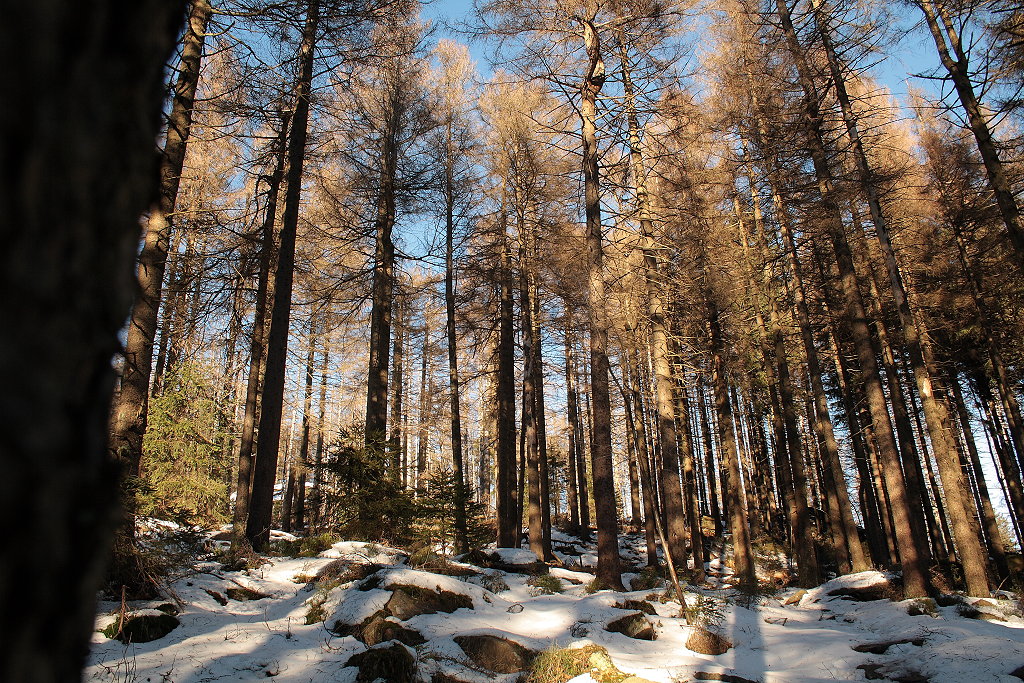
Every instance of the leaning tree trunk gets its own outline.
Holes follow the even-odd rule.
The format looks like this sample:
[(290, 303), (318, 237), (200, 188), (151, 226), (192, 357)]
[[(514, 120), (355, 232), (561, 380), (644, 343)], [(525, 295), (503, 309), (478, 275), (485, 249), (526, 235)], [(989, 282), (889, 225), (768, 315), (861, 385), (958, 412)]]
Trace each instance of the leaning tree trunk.
[(110, 461), (106, 439), (114, 377), (110, 361), (119, 348), (118, 335), (131, 308), (132, 268), (139, 238), (138, 218), (157, 197), (152, 183), (157, 171), (154, 149), (164, 92), (163, 75), (181, 21), (180, 4), (164, 2), (113, 3), (102, 0), (88, 5), (40, 0), (5, 13), (0, 82), (7, 106), (0, 109), (4, 131), (18, 131), (0, 140), (0, 233), (3, 243), (0, 283), (3, 327), (0, 333), (0, 423), (5, 436), (0, 458), (5, 474), (0, 485), (0, 503), (8, 539), (0, 551), (0, 667), (5, 681), (77, 682), (87, 654), (100, 584), (118, 511), (117, 463)]
[(208, 0), (194, 0), (183, 40), (181, 57), (160, 165), (159, 201), (151, 210), (146, 226), (143, 247), (139, 256), (138, 276), (139, 284), (129, 323), (120, 388), (113, 407), (110, 446), (115, 455), (126, 463), (130, 475), (138, 476), (142, 453), (142, 443), (146, 428), (147, 403), (152, 364), (153, 348), (171, 232), (171, 222), (186, 154), (207, 24), (212, 11)]
[(999, 155), (997, 144), (993, 137), (989, 120), (982, 105), (978, 100), (971, 78), (968, 52), (963, 45), (961, 38), (942, 4), (933, 0), (915, 0), (925, 17), (925, 21), (936, 45), (940, 61), (947, 72), (967, 116), (967, 122), (974, 136), (987, 174), (988, 182), (1015, 253), (1018, 267), (1024, 269), (1024, 227), (1010, 178)]
[(988, 595), (987, 558), (979, 537), (980, 530), (968, 499), (970, 492), (961, 467), (958, 449), (951, 437), (952, 421), (945, 401), (935, 393), (940, 380), (931, 370), (935, 365), (924, 328), (910, 307), (907, 292), (891, 241), (886, 217), (882, 210), (880, 197), (860, 134), (857, 119), (845, 85), (845, 76), (831, 40), (830, 30), (820, 10), (818, 0), (815, 4), (815, 16), (826, 54), (832, 80), (850, 142), (862, 190), (866, 196), (871, 218), (883, 256), (916, 383), (924, 410), (929, 435), (942, 480), (948, 510), (968, 590), (973, 595)]
[(288, 152), (287, 185), (280, 237), (273, 306), (267, 344), (267, 355), (258, 431), (257, 458), (254, 464), (249, 515), (246, 527), (246, 537), (254, 550), (260, 551), (268, 544), (273, 510), (273, 493), (276, 475), (283, 403), (296, 238), (300, 206), (302, 176), (308, 128), (309, 103), (319, 12), (319, 0), (309, 0), (299, 53), (300, 68), (295, 93), (295, 101)]
[[(171, 217), (174, 210), (192, 122), (195, 95), (198, 84), (206, 27), (212, 10), (208, 0), (194, 0), (183, 39), (181, 58), (159, 168), (159, 200), (151, 207), (138, 260), (138, 283), (129, 323), (119, 390), (112, 405), (110, 425), (109, 449), (122, 464), (128, 477), (139, 477), (146, 428), (154, 343), (171, 232)], [(152, 582), (146, 576), (136, 552), (133, 515), (135, 486), (127, 485), (122, 492), (127, 515), (115, 536), (110, 578), (141, 597), (152, 597)]]
[(824, 209), (827, 234), (834, 251), (839, 271), (839, 279), (845, 303), (845, 321), (851, 332), (863, 376), (864, 387), (889, 490), (890, 502), (897, 533), (909, 536), (908, 542), (902, 545), (900, 556), (904, 577), (906, 597), (918, 597), (928, 594), (928, 581), (925, 564), (928, 555), (924, 529), (915, 523), (918, 517), (912, 514), (906, 482), (901, 469), (899, 455), (892, 429), (876, 356), (868, 324), (868, 320), (841, 214), (834, 193), (835, 182), (824, 141), (820, 108), (820, 94), (792, 23), (790, 12), (785, 0), (776, 0), (776, 8), (792, 56), (797, 64), (797, 72), (802, 90), (808, 130), (807, 140)]

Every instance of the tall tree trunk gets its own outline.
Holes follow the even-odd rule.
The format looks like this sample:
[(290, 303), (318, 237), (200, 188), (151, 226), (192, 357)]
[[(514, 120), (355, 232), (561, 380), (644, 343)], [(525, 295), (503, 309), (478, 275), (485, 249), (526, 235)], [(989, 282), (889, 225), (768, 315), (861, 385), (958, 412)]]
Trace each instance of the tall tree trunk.
[(697, 406), (700, 418), (702, 438), (704, 446), (704, 467), (708, 491), (709, 511), (714, 523), (714, 537), (721, 538), (724, 534), (724, 526), (715, 474), (717, 470), (713, 448), (713, 436), (711, 431), (706, 388), (703, 381), (699, 380), (697, 390)]
[[(535, 340), (533, 369), (534, 373), (534, 394), (535, 406), (534, 411), (537, 428), (537, 441), (540, 458), (541, 508), (541, 518), (543, 558), (546, 562), (555, 560), (552, 550), (551, 539), (551, 519), (552, 509), (550, 493), (550, 485), (549, 462), (547, 444), (545, 405), (543, 359), (542, 351), (543, 339), (540, 318), (541, 318), (540, 293), (537, 276), (534, 272), (531, 279), (531, 298), (533, 309), (532, 315), (533, 335)], [(537, 251), (538, 236), (535, 225), (532, 239), (535, 258), (539, 258)]]
[[(312, 393), (314, 381), (314, 361), (317, 337), (315, 313), (311, 310), (308, 325), (307, 353), (304, 374), (303, 408), (300, 432), (299, 453), (290, 466), (288, 485), (293, 491), (291, 499), (286, 495), (285, 505), (282, 514), (282, 530), (291, 531), (293, 527), (291, 512), (295, 511), (295, 528), (302, 529), (305, 514), (304, 510), (304, 496), (305, 474), (308, 467), (311, 421)], [(296, 492), (294, 482), (300, 486), (300, 491)], [(300, 506), (299, 501), (303, 501)]]
[(599, 36), (591, 18), (583, 21), (584, 42), (589, 62), (587, 71), (582, 80), (580, 113), (582, 122), (583, 164), (588, 263), (588, 306), (590, 329), (590, 355), (592, 436), (591, 451), (593, 486), (598, 536), (598, 554), (597, 579), (604, 587), (618, 589), (622, 587), (618, 540), (618, 525), (613, 474), (609, 380), (609, 361), (607, 353), (609, 324), (605, 298), (603, 232), (601, 223), (600, 190), (596, 128), (596, 98), (604, 83), (605, 71)]
[(428, 379), (429, 360), (431, 351), (429, 322), (425, 322), (423, 333), (423, 344), (421, 354), (420, 381), (419, 386), (419, 416), (417, 440), (417, 454), (415, 488), (418, 496), (426, 493), (426, 481), (428, 464), (429, 418), (432, 403), (430, 383)]
[(253, 468), (252, 489), (246, 536), (254, 550), (261, 551), (269, 541), (283, 402), (297, 225), (299, 216), (302, 178), (308, 126), (309, 104), (319, 13), (319, 0), (309, 0), (299, 53), (299, 73), (295, 91), (295, 103), (289, 140), (287, 184), (276, 275), (274, 301), (267, 344), (267, 358), (259, 423), (256, 461)]
[(502, 225), (500, 240), (499, 295), (496, 392), (495, 401), (497, 408), (497, 446), (496, 450), (497, 470), (497, 547), (515, 547), (521, 531), (521, 518), (517, 519), (516, 473), (515, 378), (513, 301), (509, 244), (504, 225)]
[(520, 237), (522, 244), (520, 259), (520, 304), (521, 335), (524, 360), (522, 398), (522, 447), (524, 451), (526, 486), (526, 508), (530, 549), (540, 558), (544, 557), (542, 518), (541, 467), (537, 433), (535, 385), (536, 373), (534, 366), (537, 360), (533, 347), (537, 342), (534, 337), (533, 312), (529, 270), (532, 266), (532, 255), (526, 226), (520, 221)]
[(679, 450), (682, 455), (682, 477), (684, 509), (689, 527), (689, 534), (693, 564), (693, 570), (690, 581), (695, 584), (700, 583), (704, 578), (705, 553), (697, 487), (699, 475), (695, 468), (694, 445), (689, 412), (688, 399), (681, 368), (677, 365), (675, 375), (676, 380), (675, 393), (679, 428), (677, 432), (680, 438)]
[[(761, 274), (760, 283), (764, 296), (769, 302), (771, 332), (766, 327), (759, 305), (755, 304), (755, 320), (764, 341), (762, 352), (771, 395), (775, 397), (781, 430), (777, 428), (777, 452), (782, 454), (777, 472), (781, 475), (779, 483), (785, 498), (794, 551), (797, 557), (798, 585), (808, 587), (820, 584), (820, 574), (811, 529), (807, 500), (806, 480), (797, 423), (797, 415), (781, 317), (776, 300), (769, 288), (771, 278), (766, 265)], [(765, 265), (771, 261), (763, 234), (763, 223), (759, 200), (754, 184), (751, 180), (755, 240)], [(738, 200), (733, 200), (741, 242), (749, 270), (753, 270), (747, 243), (747, 230), (740, 211)], [(775, 185), (771, 184), (772, 197), (776, 202), (776, 221), (782, 225), (783, 236), (787, 235), (788, 225)], [(794, 277), (791, 257), (787, 274), (795, 289), (799, 282), (799, 273)], [(803, 318), (798, 315), (802, 332), (805, 327)], [(799, 304), (802, 291), (793, 298)], [(812, 363), (818, 363), (815, 355)]]
[(623, 361), (623, 370), (625, 387), (621, 387), (626, 416), (627, 452), (631, 468), (637, 469), (638, 484), (643, 491), (643, 518), (646, 547), (647, 567), (658, 567), (657, 546), (657, 535), (655, 527), (655, 517), (658, 513), (654, 504), (655, 496), (652, 482), (649, 476), (643, 476), (645, 472), (649, 475), (649, 459), (646, 440), (638, 423), (637, 409), (640, 405), (641, 395), (635, 376), (639, 370), (636, 363), (636, 353), (634, 347), (628, 362)]
[(240, 433), (235, 506), (233, 516), (233, 547), (237, 550), (240, 544), (247, 543), (244, 532), (248, 518), (254, 457), (255, 431), (258, 415), (262, 373), (261, 369), (264, 360), (267, 310), (271, 305), (270, 273), (276, 250), (274, 231), (280, 186), (284, 178), (290, 116), (290, 112), (281, 112), (281, 124), (276, 143), (276, 159), (274, 171), (268, 179), (267, 201), (261, 232), (255, 308), (250, 343), (249, 366), (243, 420)]
[(580, 513), (581, 509), (578, 482), (579, 475), (577, 470), (578, 452), (577, 436), (579, 431), (578, 418), (578, 402), (575, 381), (575, 370), (573, 366), (572, 342), (572, 319), (567, 305), (565, 311), (564, 351), (565, 356), (566, 400), (567, 435), (568, 491), (568, 500), (570, 528), (570, 533), (578, 534), (580, 527)]
[(396, 305), (397, 311), (396, 331), (392, 354), (392, 359), (391, 428), (388, 443), (388, 473), (392, 481), (404, 486), (405, 477), (403, 468), (404, 452), (404, 434), (402, 418), (404, 414), (405, 362), (405, 344), (408, 322), (408, 305), (407, 298), (400, 294)]
[(711, 292), (706, 292), (710, 328), (712, 361), (712, 378), (718, 422), (719, 441), (722, 449), (722, 465), (729, 481), (723, 484), (723, 490), (734, 551), (735, 572), (739, 581), (746, 585), (757, 585), (745, 503), (745, 498), (735, 435), (732, 428), (732, 412), (725, 361), (725, 348), (720, 324), (718, 307), (711, 298)]
[(396, 218), (396, 200), (401, 108), (397, 101), (399, 92), (391, 92), (386, 95), (389, 109), (379, 153), (381, 166), (378, 182), (374, 223), (375, 246), (374, 251), (371, 304), (369, 352), (365, 422), (365, 443), (367, 447), (382, 449), (385, 444), (387, 429), (388, 378), (395, 276), (395, 247), (392, 234)]
[(456, 291), (454, 253), (455, 219), (455, 198), (454, 159), (452, 159), (449, 127), (448, 152), (444, 166), (443, 192), (445, 204), (445, 301), (450, 410), (451, 419), (450, 428), (451, 445), (455, 482), (454, 519), (456, 552), (461, 553), (468, 552), (467, 507), (467, 489), (465, 481), (465, 472), (462, 433), (460, 382), (458, 366), (458, 351), (456, 321)]
[[(820, 10), (820, 0), (815, 0), (816, 19), (849, 139), (861, 186), (864, 192), (889, 279), (920, 398), (923, 405), (930, 438), (942, 480), (948, 509), (969, 592), (974, 595), (988, 595), (987, 558), (980, 541), (978, 525), (968, 501), (969, 490), (959, 463), (959, 454), (951, 435), (952, 422), (944, 400), (936, 392), (939, 379), (932, 370), (935, 366), (930, 344), (924, 337), (926, 331), (911, 309), (906, 289), (891, 242), (887, 221), (882, 209), (879, 195), (861, 138), (857, 121), (845, 84), (845, 76), (832, 44), (830, 30)], [(909, 471), (917, 469), (915, 464), (908, 468), (908, 483), (912, 487)]]
[(323, 460), (325, 441), (325, 424), (327, 393), (327, 371), (329, 364), (329, 348), (328, 341), (325, 335), (323, 342), (323, 350), (320, 371), (320, 380), (317, 425), (317, 443), (314, 459), (312, 488), (309, 500), (311, 526), (315, 529), (320, 528), (322, 517), (322, 500)]
[(659, 450), (661, 457), (661, 479), (664, 490), (663, 510), (668, 540), (672, 556), (678, 562), (686, 562), (686, 532), (677, 444), (675, 407), (673, 397), (674, 382), (668, 351), (666, 309), (662, 294), (663, 285), (660, 270), (659, 255), (655, 244), (646, 177), (634, 91), (624, 46), (620, 56), (626, 107), (631, 176), (633, 181), (636, 207), (640, 225), (640, 241), (643, 252), (649, 334), (650, 355), (653, 362)]
[(776, 8), (791, 53), (796, 63), (800, 84), (803, 91), (808, 131), (807, 139), (825, 215), (827, 232), (838, 264), (841, 289), (845, 302), (845, 320), (850, 329), (857, 353), (880, 456), (885, 469), (891, 506), (897, 533), (909, 536), (909, 542), (902, 544), (900, 553), (906, 597), (916, 597), (928, 595), (928, 581), (925, 564), (928, 555), (924, 529), (915, 523), (918, 517), (912, 514), (905, 480), (900, 466), (899, 455), (892, 429), (862, 296), (858, 287), (857, 276), (841, 213), (834, 194), (834, 180), (823, 137), (819, 92), (792, 23), (790, 12), (785, 0), (776, 0)]
[(172, 227), (172, 220), (192, 123), (193, 111), (207, 26), (212, 10), (208, 0), (193, 0), (182, 44), (180, 62), (167, 124), (166, 138), (159, 169), (159, 201), (151, 210), (146, 227), (143, 245), (138, 262), (138, 287), (129, 323), (120, 388), (113, 409), (110, 443), (111, 451), (125, 463), (129, 476), (139, 476), (146, 422), (154, 342)]

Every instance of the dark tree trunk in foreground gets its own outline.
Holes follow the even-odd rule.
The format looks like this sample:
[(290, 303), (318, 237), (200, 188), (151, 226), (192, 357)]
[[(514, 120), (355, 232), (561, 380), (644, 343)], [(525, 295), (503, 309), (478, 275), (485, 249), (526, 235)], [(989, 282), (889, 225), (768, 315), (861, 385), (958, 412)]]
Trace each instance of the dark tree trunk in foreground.
[(296, 85), (295, 102), (288, 153), (288, 173), (272, 314), (267, 344), (267, 357), (260, 413), (256, 460), (253, 473), (249, 515), (246, 528), (246, 536), (254, 550), (261, 551), (269, 540), (280, 435), (287, 353), (296, 235), (300, 207), (301, 183), (306, 144), (310, 94), (319, 10), (319, 0), (310, 0), (299, 52), (300, 69)]
[(160, 2), (78, 4), (40, 0), (5, 12), (0, 52), (4, 65), (0, 80), (6, 102), (20, 105), (0, 108), (3, 130), (19, 132), (0, 141), (0, 236), (3, 241), (0, 309), (4, 323), (0, 335), (0, 421), (6, 439), (0, 455), (5, 474), (0, 485), (0, 505), (9, 539), (0, 552), (0, 667), (4, 680), (48, 682), (78, 681), (93, 628), (96, 591), (100, 586), (117, 512), (117, 465), (109, 459), (106, 438), (114, 376), (109, 362), (119, 347), (117, 335), (131, 308), (132, 272), (139, 237), (138, 218), (157, 198), (154, 144), (159, 128), (165, 62), (170, 56), (181, 18), (179, 4)]

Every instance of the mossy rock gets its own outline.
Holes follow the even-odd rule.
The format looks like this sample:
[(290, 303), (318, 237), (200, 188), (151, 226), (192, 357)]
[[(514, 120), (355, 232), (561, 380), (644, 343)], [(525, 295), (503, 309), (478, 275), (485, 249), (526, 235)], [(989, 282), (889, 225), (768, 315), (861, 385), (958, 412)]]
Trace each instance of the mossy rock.
[(384, 647), (374, 647), (354, 655), (347, 660), (346, 666), (358, 667), (359, 671), (356, 678), (357, 683), (370, 683), (376, 680), (381, 679), (390, 683), (415, 683), (417, 671), (415, 656), (407, 647), (399, 643)]
[(255, 601), (267, 598), (269, 596), (253, 589), (245, 587), (233, 587), (225, 590), (225, 595), (230, 599), (243, 602), (248, 601)]
[(125, 644), (150, 642), (166, 636), (180, 624), (179, 620), (174, 616), (164, 613), (150, 614), (132, 614), (125, 617), (123, 621), (119, 618), (102, 630), (103, 634), (111, 639), (116, 639)]
[(639, 611), (645, 614), (653, 616), (657, 614), (656, 610), (651, 603), (645, 600), (636, 600), (628, 599), (620, 603), (615, 603), (614, 608), (633, 611)]
[(468, 596), (439, 589), (435, 591), (412, 585), (394, 584), (387, 587), (394, 592), (384, 607), (388, 613), (400, 620), (404, 621), (421, 614), (432, 614), (440, 612), (450, 613), (460, 608), (473, 609), (473, 602)]
[(898, 599), (900, 591), (892, 583), (886, 582), (860, 587), (842, 587), (828, 592), (826, 596), (833, 597), (838, 597), (860, 602)]
[(696, 627), (685, 643), (685, 647), (690, 650), (701, 654), (712, 655), (717, 655), (724, 654), (732, 647), (732, 643), (723, 637), (702, 627)]
[(395, 622), (388, 620), (378, 613), (365, 622), (361, 629), (361, 639), (366, 645), (371, 646), (394, 640), (410, 646), (415, 646), (425, 643), (426, 639), (417, 631)]
[(642, 612), (636, 612), (631, 614), (621, 617), (610, 622), (605, 626), (605, 630), (612, 632), (619, 633), (628, 637), (641, 640), (650, 640), (652, 641), (656, 639), (656, 633), (653, 625)]
[(490, 635), (469, 635), (465, 636), (456, 636), (454, 640), (472, 661), (477, 666), (496, 673), (510, 674), (526, 670), (537, 656), (536, 652), (508, 639)]
[(933, 617), (938, 616), (938, 606), (935, 600), (931, 598), (917, 598), (907, 606), (907, 614), (910, 616), (920, 616), (925, 615)]

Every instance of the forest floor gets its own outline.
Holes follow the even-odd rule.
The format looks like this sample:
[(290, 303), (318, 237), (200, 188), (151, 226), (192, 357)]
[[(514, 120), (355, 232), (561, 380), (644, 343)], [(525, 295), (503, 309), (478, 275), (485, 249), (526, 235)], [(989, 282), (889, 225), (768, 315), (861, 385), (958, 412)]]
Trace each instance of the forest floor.
[[(314, 557), (268, 557), (260, 568), (233, 572), (214, 561), (201, 561), (170, 584), (174, 600), (154, 603), (101, 603), (84, 681), (187, 683), (273, 679), (288, 682), (414, 680), (442, 683), (526, 680), (518, 671), (536, 653), (546, 652), (547, 671), (560, 668), (563, 674), (534, 675), (539, 683), (730, 681), (734, 683), (787, 683), (869, 679), (944, 683), (1024, 681), (1024, 623), (1020, 602), (1007, 592), (985, 599), (951, 596), (937, 601), (891, 601), (892, 578), (876, 571), (844, 576), (802, 593), (794, 588), (742, 592), (729, 585), (728, 558), (716, 557), (707, 566), (709, 581), (686, 589), (685, 598), (704, 626), (732, 644), (722, 655), (699, 654), (686, 646), (696, 627), (687, 623), (667, 586), (624, 592), (587, 590), (595, 558), (592, 546), (556, 532), (555, 550), (566, 566), (550, 568), (547, 580), (536, 578), (536, 557), (526, 550), (505, 550), (472, 563), (435, 560), (431, 568), (410, 566), (407, 553), (373, 544), (343, 541)], [(118, 615), (126, 611), (174, 629), (151, 642), (130, 642), (147, 636)], [(642, 563), (642, 536), (623, 536), (622, 549), (625, 560)], [(551, 654), (560, 648), (584, 649), (588, 655), (570, 665)], [(627, 572), (623, 581), (633, 588), (652, 576)], [(110, 637), (123, 622), (126, 644)], [(609, 625), (638, 637), (607, 630)]]

